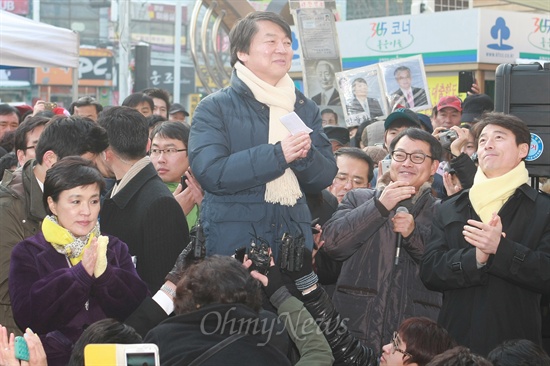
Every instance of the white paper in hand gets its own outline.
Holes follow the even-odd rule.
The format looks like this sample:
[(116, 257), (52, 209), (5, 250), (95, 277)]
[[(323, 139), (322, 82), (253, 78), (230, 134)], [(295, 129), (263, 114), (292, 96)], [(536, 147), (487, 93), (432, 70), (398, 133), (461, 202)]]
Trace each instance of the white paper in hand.
[(312, 131), (294, 111), (288, 114), (281, 117), (280, 119), (283, 124), (289, 131), (293, 135), (303, 131), (309, 134)]

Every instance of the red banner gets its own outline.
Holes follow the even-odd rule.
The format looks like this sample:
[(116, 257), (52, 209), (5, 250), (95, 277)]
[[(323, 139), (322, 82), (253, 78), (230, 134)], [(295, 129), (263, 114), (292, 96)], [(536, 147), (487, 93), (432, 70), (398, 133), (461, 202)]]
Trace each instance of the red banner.
[(27, 0), (0, 0), (0, 9), (12, 13), (20, 15), (28, 15), (29, 13), (29, 1)]

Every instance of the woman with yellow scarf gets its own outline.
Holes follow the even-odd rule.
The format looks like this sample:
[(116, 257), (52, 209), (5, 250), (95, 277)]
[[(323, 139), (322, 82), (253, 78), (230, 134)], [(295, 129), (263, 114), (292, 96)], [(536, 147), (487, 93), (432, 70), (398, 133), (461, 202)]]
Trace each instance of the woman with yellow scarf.
[(9, 287), (14, 318), (22, 330), (29, 327), (41, 337), (48, 360), (48, 365), (64, 365), (68, 363), (72, 347), (86, 327), (99, 320), (110, 317), (122, 321), (135, 310), (148, 293), (147, 287), (137, 274), (126, 244), (114, 237), (101, 236), (98, 218), (100, 207), (100, 191), (104, 184), (103, 177), (90, 161), (77, 157), (68, 157), (59, 161), (47, 171), (44, 187), (43, 199), (48, 215), (42, 222), (41, 231), (19, 243), (12, 251), (9, 280)]

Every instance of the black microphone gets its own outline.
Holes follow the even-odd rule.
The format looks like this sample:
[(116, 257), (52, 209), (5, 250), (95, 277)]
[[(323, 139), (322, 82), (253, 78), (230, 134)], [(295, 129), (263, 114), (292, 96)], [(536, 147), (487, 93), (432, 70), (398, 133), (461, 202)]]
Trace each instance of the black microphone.
[[(396, 246), (395, 265), (398, 265), (401, 247), (402, 242), (402, 238), (403, 238), (401, 233), (398, 233), (397, 236)], [(408, 209), (406, 207), (402, 206), (401, 206), (397, 208), (396, 213), (396, 214), (401, 212), (408, 213), (409, 213)]]

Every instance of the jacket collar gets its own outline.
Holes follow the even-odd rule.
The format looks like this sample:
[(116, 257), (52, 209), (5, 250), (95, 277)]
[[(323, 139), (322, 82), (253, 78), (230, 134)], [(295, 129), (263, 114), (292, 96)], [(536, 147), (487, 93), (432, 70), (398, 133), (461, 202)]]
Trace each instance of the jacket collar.
[[(125, 207), (132, 199), (146, 182), (150, 180), (155, 178), (160, 179), (152, 163), (148, 163), (145, 167), (132, 178), (115, 196), (111, 198), (114, 203), (121, 209), (124, 209)], [(111, 196), (109, 191), (109, 193), (107, 193), (107, 197)]]
[(244, 304), (238, 303), (234, 303), (232, 304), (209, 304), (195, 311), (174, 316), (165, 320), (160, 324), (199, 324), (202, 326), (206, 326), (210, 325), (217, 326), (221, 329), (223, 324), (217, 324), (224, 321), (228, 322), (225, 328), (230, 328), (231, 319), (259, 319), (259, 314)]
[(26, 162), (22, 170), (22, 179), (25, 190), (28, 194), (28, 199), (27, 206), (29, 211), (29, 215), (40, 221), (43, 220), (47, 213), (43, 203), (43, 192), (40, 186), (34, 173), (34, 168), (37, 164), (36, 160), (32, 159), (32, 160)]

